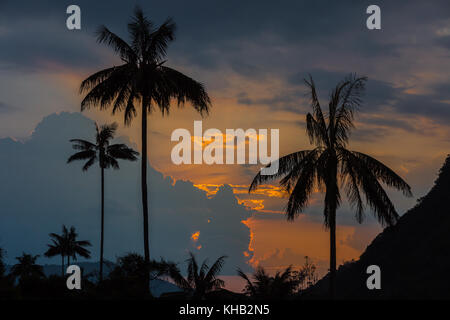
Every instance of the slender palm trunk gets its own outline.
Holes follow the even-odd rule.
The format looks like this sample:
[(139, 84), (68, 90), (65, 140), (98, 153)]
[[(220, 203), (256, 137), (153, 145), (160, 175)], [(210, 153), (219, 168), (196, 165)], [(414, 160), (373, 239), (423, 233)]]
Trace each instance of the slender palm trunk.
[(100, 283), (103, 279), (103, 264), (104, 244), (104, 169), (102, 166), (101, 171), (101, 230), (100, 251), (100, 266), (99, 277)]
[(336, 288), (336, 209), (335, 207), (331, 210), (330, 215), (330, 270), (330, 298), (334, 300)]
[(148, 213), (147, 176), (147, 106), (148, 102), (146, 97), (144, 97), (142, 103), (142, 147), (141, 180), (142, 202), (143, 211), (144, 237), (144, 252), (145, 262), (148, 264), (150, 260), (149, 246)]
[[(148, 208), (147, 180), (147, 112), (148, 102), (145, 94), (142, 101), (142, 145), (141, 182), (142, 200), (144, 232), (144, 254), (145, 262), (147, 266), (150, 264), (149, 241)], [(147, 293), (151, 294), (149, 286), (150, 276), (147, 272), (145, 275), (144, 283), (146, 283), (145, 289)]]
[(332, 165), (330, 179), (330, 183), (327, 189), (327, 193), (330, 192), (327, 196), (329, 203), (328, 202), (329, 214), (330, 240), (330, 285), (329, 290), (330, 298), (333, 299), (335, 298), (336, 288), (336, 212), (338, 195), (337, 176), (337, 159)]

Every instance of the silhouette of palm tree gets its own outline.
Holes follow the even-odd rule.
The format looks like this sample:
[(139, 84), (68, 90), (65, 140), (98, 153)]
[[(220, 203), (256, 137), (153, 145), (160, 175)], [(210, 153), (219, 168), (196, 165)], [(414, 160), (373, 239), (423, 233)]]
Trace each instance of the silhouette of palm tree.
[(75, 227), (71, 226), (69, 231), (67, 235), (67, 241), (66, 239), (67, 246), (67, 250), (66, 255), (68, 260), (66, 264), (70, 265), (70, 258), (72, 258), (75, 262), (77, 259), (77, 255), (87, 259), (91, 258), (90, 257), (90, 251), (84, 247), (92, 246), (91, 245), (90, 241), (84, 240), (77, 240), (78, 235), (75, 230)]
[(61, 236), (55, 233), (50, 233), (49, 235), (52, 239), (52, 244), (48, 244), (49, 249), (43, 254), (47, 257), (52, 257), (57, 255), (61, 255), (62, 259), (62, 277), (64, 277), (64, 257), (67, 257), (67, 265), (70, 265), (70, 260), (71, 256), (74, 260), (77, 260), (77, 255), (81, 256), (85, 258), (90, 258), (90, 251), (83, 247), (91, 246), (91, 242), (84, 240), (76, 240), (78, 236), (73, 226), (69, 229), (63, 224)]
[(315, 145), (314, 149), (295, 152), (278, 159), (279, 168), (278, 172), (272, 175), (262, 175), (258, 173), (250, 185), (249, 192), (253, 191), (261, 184), (269, 180), (283, 177), (280, 181), (280, 185), (290, 194), (286, 210), (287, 218), (292, 221), (301, 211), (307, 207), (310, 196), (316, 187), (325, 191), (324, 212), (324, 224), (330, 231), (330, 296), (334, 298), (335, 288), (336, 260), (336, 211), (341, 202), (341, 194), (338, 185), (339, 181), (345, 189), (347, 197), (356, 210), (356, 219), (360, 224), (364, 219), (364, 207), (363, 194), (367, 203), (380, 223), (389, 226), (395, 224), (399, 217), (392, 203), (381, 184), (401, 190), (407, 196), (412, 196), (410, 186), (392, 170), (377, 160), (363, 153), (346, 149), (349, 138), (350, 131), (354, 126), (354, 116), (362, 101), (362, 96), (367, 78), (351, 75), (337, 84), (331, 94), (328, 115), (322, 112), (314, 82), (311, 76), (305, 82), (310, 91), (311, 98), (312, 114), (308, 113), (306, 117), (306, 129), (311, 144)]
[(14, 265), (11, 270), (11, 275), (15, 278), (19, 278), (19, 281), (23, 281), (24, 279), (37, 278), (41, 278), (45, 277), (43, 271), (43, 267), (35, 263), (39, 255), (34, 256), (30, 254), (23, 253), (22, 256), (16, 257), (18, 263)]
[(119, 169), (118, 159), (133, 161), (137, 160), (137, 156), (139, 153), (128, 147), (124, 144), (110, 144), (110, 140), (114, 138), (114, 135), (117, 129), (117, 124), (115, 123), (108, 125), (104, 125), (100, 127), (96, 124), (96, 142), (94, 143), (80, 139), (75, 139), (69, 140), (74, 143), (73, 148), (80, 151), (71, 156), (67, 162), (69, 163), (78, 160), (87, 160), (82, 169), (85, 171), (89, 169), (98, 160), (101, 171), (101, 224), (100, 259), (100, 282), (103, 278), (103, 261), (104, 239), (104, 170), (111, 167), (114, 169)]
[(147, 177), (147, 113), (151, 113), (157, 106), (163, 115), (169, 113), (171, 99), (175, 99), (180, 107), (189, 101), (200, 114), (207, 113), (210, 106), (210, 99), (202, 84), (196, 81), (180, 72), (165, 66), (166, 51), (170, 42), (174, 40), (175, 24), (171, 19), (167, 19), (161, 26), (155, 27), (152, 21), (146, 18), (140, 8), (136, 7), (133, 18), (128, 25), (128, 30), (132, 42), (128, 43), (104, 26), (100, 27), (98, 34), (98, 41), (111, 47), (120, 57), (124, 64), (105, 69), (91, 75), (81, 83), (80, 92), (88, 92), (81, 104), (82, 110), (98, 104), (102, 110), (112, 105), (113, 114), (124, 109), (124, 118), (125, 124), (130, 124), (132, 119), (137, 115), (135, 103), (141, 103), (141, 127), (142, 149), (141, 178), (144, 242), (144, 255), (146, 263), (150, 263), (148, 224)]
[(171, 265), (168, 272), (169, 276), (175, 283), (177, 285), (194, 299), (205, 299), (206, 294), (212, 291), (222, 288), (225, 284), (223, 280), (217, 278), (217, 276), (223, 267), (226, 256), (222, 256), (217, 259), (211, 267), (209, 267), (206, 259), (199, 268), (198, 264), (194, 255), (190, 252), (190, 258), (185, 261), (188, 263), (187, 274), (187, 278), (183, 277), (179, 269), (175, 265)]
[(49, 258), (57, 255), (61, 255), (61, 275), (63, 278), (65, 273), (64, 266), (64, 258), (67, 252), (67, 244), (68, 232), (67, 228), (63, 225), (63, 235), (59, 235), (55, 233), (50, 233), (49, 235), (51, 238), (52, 244), (48, 244), (48, 249), (44, 254), (44, 256), (49, 257)]
[(282, 272), (278, 271), (274, 276), (270, 276), (263, 267), (259, 267), (254, 273), (252, 282), (249, 278), (242, 270), (238, 269), (238, 275), (246, 281), (246, 285), (244, 289), (244, 293), (256, 299), (281, 299), (286, 298), (294, 294), (299, 284), (299, 281), (292, 270), (291, 265)]

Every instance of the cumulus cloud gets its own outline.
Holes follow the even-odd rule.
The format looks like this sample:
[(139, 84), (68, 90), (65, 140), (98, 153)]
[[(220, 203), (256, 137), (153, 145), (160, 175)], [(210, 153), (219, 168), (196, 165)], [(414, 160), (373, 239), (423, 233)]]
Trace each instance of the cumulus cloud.
[[(11, 261), (23, 251), (38, 254), (43, 253), (49, 240), (48, 233), (60, 231), (62, 224), (77, 226), (81, 238), (90, 240), (93, 244), (93, 259), (98, 259), (98, 247), (100, 220), (100, 182), (99, 169), (94, 166), (87, 172), (81, 172), (81, 164), (66, 164), (66, 160), (73, 151), (69, 142), (71, 138), (93, 139), (94, 123), (78, 113), (61, 113), (48, 116), (40, 122), (29, 139), (23, 142), (6, 139), (0, 139), (0, 200), (1, 206), (0, 245), (8, 251), (8, 260)], [(208, 257), (212, 260), (222, 255), (228, 255), (224, 273), (234, 274), (236, 266), (249, 270), (247, 262), (251, 257), (251, 253), (244, 254), (248, 249), (250, 238), (250, 229), (241, 222), (251, 216), (251, 212), (238, 203), (230, 186), (222, 186), (213, 198), (208, 198), (203, 190), (198, 189), (189, 181), (174, 181), (149, 167), (149, 196), (151, 255), (155, 258), (161, 257), (181, 263), (188, 257), (188, 251), (194, 252), (201, 260)], [(132, 251), (142, 252), (142, 222), (140, 201), (139, 164), (122, 162), (120, 171), (107, 170), (105, 179), (106, 187), (105, 254), (107, 259), (113, 259), (117, 256)], [(126, 138), (122, 137), (117, 139), (129, 143)]]

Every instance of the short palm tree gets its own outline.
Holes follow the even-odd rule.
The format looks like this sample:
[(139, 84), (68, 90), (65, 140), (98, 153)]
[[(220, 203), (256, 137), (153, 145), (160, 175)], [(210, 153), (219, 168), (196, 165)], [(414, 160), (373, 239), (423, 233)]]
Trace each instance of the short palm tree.
[(244, 293), (249, 296), (256, 299), (282, 299), (291, 296), (295, 293), (300, 282), (293, 271), (291, 266), (282, 271), (277, 271), (274, 276), (270, 276), (263, 267), (258, 267), (253, 276), (253, 282), (242, 270), (238, 269), (238, 275), (246, 281), (246, 285), (244, 289)]
[(290, 194), (286, 210), (287, 218), (292, 221), (301, 211), (307, 207), (309, 199), (316, 187), (325, 191), (324, 212), (324, 224), (330, 231), (330, 296), (334, 297), (335, 287), (336, 261), (336, 211), (341, 203), (341, 195), (339, 184), (345, 190), (348, 200), (356, 210), (356, 220), (361, 223), (364, 217), (364, 207), (363, 194), (367, 203), (380, 223), (389, 226), (395, 224), (399, 216), (381, 183), (402, 191), (407, 196), (412, 196), (410, 186), (392, 170), (377, 160), (365, 154), (347, 149), (350, 132), (354, 125), (354, 116), (362, 101), (362, 96), (367, 78), (350, 75), (338, 84), (331, 93), (328, 113), (324, 114), (320, 105), (315, 85), (311, 76), (305, 82), (310, 91), (312, 112), (306, 115), (306, 130), (314, 149), (295, 152), (278, 159), (279, 171), (273, 175), (264, 175), (258, 173), (250, 185), (249, 192), (253, 191), (261, 184), (272, 179), (281, 178), (280, 185)]
[(69, 229), (64, 225), (62, 227), (62, 234), (50, 233), (49, 235), (53, 243), (48, 245), (48, 250), (43, 254), (47, 257), (51, 257), (61, 255), (62, 261), (62, 275), (64, 278), (64, 257), (67, 257), (67, 265), (70, 265), (70, 257), (77, 261), (77, 255), (86, 258), (90, 258), (90, 251), (84, 247), (91, 246), (91, 242), (84, 240), (77, 240), (78, 235), (75, 230), (73, 226)]
[(81, 110), (97, 105), (103, 110), (112, 105), (112, 113), (124, 110), (124, 120), (127, 125), (137, 115), (135, 107), (139, 104), (141, 108), (141, 130), (142, 146), (141, 181), (145, 262), (150, 263), (148, 219), (147, 182), (147, 115), (157, 108), (164, 114), (168, 114), (172, 98), (181, 106), (186, 102), (190, 102), (197, 111), (203, 114), (208, 112), (210, 105), (210, 99), (202, 84), (178, 71), (164, 65), (166, 61), (166, 51), (170, 42), (174, 40), (175, 24), (171, 19), (167, 19), (162, 25), (156, 27), (153, 22), (146, 18), (141, 9), (137, 6), (133, 18), (128, 25), (128, 29), (131, 41), (128, 43), (104, 26), (100, 27), (98, 34), (98, 41), (111, 47), (121, 58), (123, 64), (99, 71), (91, 75), (81, 83), (80, 92), (88, 92), (81, 104)]
[(225, 285), (224, 281), (218, 278), (217, 277), (223, 266), (226, 256), (222, 256), (217, 259), (211, 267), (209, 267), (206, 259), (199, 268), (199, 266), (194, 255), (190, 252), (190, 257), (186, 262), (188, 263), (187, 274), (186, 278), (183, 277), (179, 269), (174, 265), (171, 266), (168, 273), (170, 277), (179, 287), (193, 298), (196, 299), (205, 299), (207, 293), (220, 289)]
[[(64, 234), (67, 234), (65, 242), (67, 246), (66, 250), (67, 261), (67, 265), (70, 265), (70, 257), (75, 261), (77, 260), (77, 256), (80, 256), (89, 260), (90, 256), (90, 251), (84, 247), (90, 247), (91, 245), (90, 241), (84, 240), (77, 240), (78, 235), (75, 230), (75, 227), (71, 226), (69, 231), (65, 230)], [(63, 229), (65, 228), (63, 225)]]
[(100, 253), (100, 282), (103, 278), (103, 261), (104, 239), (104, 171), (111, 167), (114, 169), (120, 169), (118, 159), (133, 161), (137, 160), (137, 156), (139, 153), (128, 147), (124, 144), (110, 144), (110, 140), (114, 138), (115, 133), (117, 129), (117, 124), (115, 123), (108, 125), (104, 125), (100, 127), (96, 124), (96, 141), (95, 143), (80, 139), (74, 139), (70, 140), (73, 144), (73, 148), (80, 151), (70, 157), (67, 162), (69, 163), (78, 160), (87, 160), (83, 167), (83, 171), (88, 170), (92, 165), (98, 161), (101, 172), (101, 230)]
[(50, 258), (59, 255), (61, 255), (61, 275), (63, 278), (65, 273), (64, 266), (64, 258), (66, 254), (67, 250), (67, 243), (66, 243), (68, 232), (67, 228), (63, 225), (63, 234), (59, 235), (55, 233), (50, 233), (49, 235), (51, 238), (52, 243), (48, 245), (48, 250), (43, 255)]
[(30, 254), (23, 253), (22, 256), (16, 257), (18, 263), (14, 265), (11, 270), (11, 275), (15, 278), (19, 278), (20, 281), (25, 279), (36, 278), (41, 278), (45, 277), (43, 271), (43, 267), (35, 263), (39, 255), (34, 256)]

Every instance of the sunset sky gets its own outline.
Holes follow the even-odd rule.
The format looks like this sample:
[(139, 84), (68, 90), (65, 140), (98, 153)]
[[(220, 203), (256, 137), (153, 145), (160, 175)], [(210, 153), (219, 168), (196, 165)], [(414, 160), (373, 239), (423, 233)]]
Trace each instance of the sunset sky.
[[(150, 165), (175, 184), (182, 180), (191, 182), (205, 197), (212, 200), (220, 187), (225, 195), (228, 184), (237, 199), (236, 210), (253, 209), (238, 215), (249, 229), (245, 250), (237, 249), (250, 266), (262, 265), (274, 270), (287, 265), (302, 265), (306, 255), (318, 264), (322, 274), (326, 271), (329, 252), (328, 234), (323, 226), (322, 196), (315, 193), (309, 207), (295, 222), (287, 222), (283, 214), (286, 198), (276, 184), (263, 186), (257, 193), (248, 195), (247, 188), (261, 165), (174, 165), (169, 156), (175, 143), (170, 140), (171, 132), (180, 127), (193, 132), (193, 120), (203, 120), (203, 129), (280, 129), (280, 156), (310, 147), (305, 131), (305, 115), (310, 109), (302, 80), (310, 73), (315, 80), (323, 106), (327, 106), (328, 94), (335, 84), (349, 73), (368, 76), (366, 95), (358, 117), (349, 148), (369, 154), (391, 167), (412, 186), (414, 198), (404, 198), (400, 193), (389, 192), (401, 215), (428, 191), (450, 148), (450, 5), (449, 1), (376, 1), (381, 8), (382, 30), (366, 29), (366, 9), (373, 1), (281, 1), (276, 4), (272, 1), (81, 1), (39, 1), (33, 2), (1, 0), (0, 8), (0, 139), (24, 142), (29, 141), (35, 128), (46, 117), (55, 113), (80, 111), (81, 97), (78, 92), (80, 81), (95, 71), (121, 63), (108, 47), (96, 44), (95, 29), (102, 24), (127, 39), (126, 26), (135, 3), (140, 3), (149, 18), (158, 24), (170, 15), (177, 24), (177, 38), (170, 47), (166, 64), (204, 83), (212, 100), (211, 113), (203, 119), (188, 105), (180, 110), (174, 105), (170, 115), (162, 117), (157, 111), (150, 116), (148, 137)], [(357, 258), (381, 228), (368, 211), (362, 226), (354, 221), (352, 212), (345, 203), (338, 212), (337, 252), (338, 263)], [(140, 148), (140, 119), (135, 119), (131, 127), (123, 126), (123, 114), (115, 115), (93, 109), (82, 114), (100, 123), (119, 122), (119, 136)], [(66, 27), (66, 7), (71, 4), (80, 5), (82, 15), (82, 30), (69, 31)], [(8, 261), (28, 248), (1, 232), (0, 245), (8, 251)], [(192, 250), (201, 252), (202, 231), (192, 229)], [(43, 179), (28, 182), (37, 188), (47, 182)], [(209, 254), (221, 255), (224, 250), (215, 247)], [(132, 200), (127, 205), (137, 207), (138, 201)], [(115, 257), (114, 249), (109, 249), (111, 260)], [(42, 224), (51, 217), (40, 216)], [(78, 167), (72, 173), (81, 175)], [(139, 183), (136, 175), (132, 183)]]

